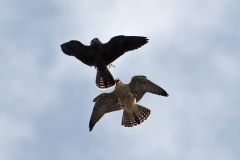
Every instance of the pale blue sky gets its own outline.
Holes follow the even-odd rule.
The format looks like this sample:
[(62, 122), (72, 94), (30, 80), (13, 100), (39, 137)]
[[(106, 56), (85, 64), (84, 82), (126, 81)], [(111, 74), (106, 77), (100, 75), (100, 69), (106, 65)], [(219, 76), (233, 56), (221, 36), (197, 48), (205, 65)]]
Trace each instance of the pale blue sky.
[[(177, 0), (145, 1), (141, 0), (125, 1), (120, 0), (112, 1), (77, 1), (51, 0), (35, 1), (29, 0), (17, 1), (0, 1), (0, 125), (0, 160), (49, 160), (56, 159), (60, 160), (99, 159), (113, 160), (134, 159), (142, 160), (149, 159), (178, 160), (238, 160), (240, 156), (240, 124), (240, 98), (240, 53), (240, 25), (239, 14), (240, 2), (236, 0), (211, 0), (205, 1)], [(95, 85), (96, 70), (83, 64), (75, 58), (66, 55), (60, 50), (60, 45), (70, 40), (78, 40), (88, 46), (91, 40), (97, 36), (104, 44), (113, 37), (118, 35), (143, 36), (149, 37), (149, 43), (139, 49), (127, 53), (115, 61), (116, 68), (110, 68), (111, 72), (115, 78), (119, 78), (127, 84), (134, 75), (144, 75), (167, 91), (170, 96), (166, 98), (147, 93), (139, 103), (152, 110), (149, 119), (139, 126), (129, 129), (121, 127), (122, 111), (107, 114), (97, 123), (91, 133), (88, 128), (89, 121), (94, 104), (92, 100), (103, 91), (97, 89)], [(111, 89), (103, 92), (111, 92)]]

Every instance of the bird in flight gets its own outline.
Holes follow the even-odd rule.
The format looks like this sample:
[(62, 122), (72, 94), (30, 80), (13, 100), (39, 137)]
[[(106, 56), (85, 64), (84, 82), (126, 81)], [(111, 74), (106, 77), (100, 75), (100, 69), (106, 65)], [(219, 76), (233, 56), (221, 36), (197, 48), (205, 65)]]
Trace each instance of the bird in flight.
[(121, 36), (116, 36), (110, 39), (109, 42), (103, 44), (98, 38), (94, 38), (91, 42), (90, 46), (87, 46), (78, 41), (74, 40), (72, 40), (61, 45), (61, 48), (64, 53), (70, 56), (74, 56), (83, 63), (91, 67), (93, 66), (97, 69), (96, 82), (96, 86), (100, 89), (107, 89), (112, 87), (115, 86), (115, 82), (113, 77), (109, 70), (108, 70), (107, 66), (115, 66), (111, 64), (114, 61), (119, 57), (125, 53), (125, 52), (140, 48), (142, 46), (147, 43), (148, 43), (148, 39), (146, 37), (134, 36), (127, 36), (119, 35)]
[(132, 127), (138, 125), (148, 118), (151, 112), (149, 109), (142, 106), (136, 103), (143, 97), (143, 95), (147, 92), (167, 97), (168, 93), (163, 89), (149, 80), (144, 76), (134, 76), (129, 84), (124, 84), (121, 80), (117, 79), (115, 80), (116, 82), (115, 90), (113, 92), (109, 93), (103, 93), (97, 96), (93, 101), (95, 103), (89, 124), (89, 130), (91, 131), (95, 125), (105, 113), (121, 110), (123, 109), (122, 125), (125, 127)]

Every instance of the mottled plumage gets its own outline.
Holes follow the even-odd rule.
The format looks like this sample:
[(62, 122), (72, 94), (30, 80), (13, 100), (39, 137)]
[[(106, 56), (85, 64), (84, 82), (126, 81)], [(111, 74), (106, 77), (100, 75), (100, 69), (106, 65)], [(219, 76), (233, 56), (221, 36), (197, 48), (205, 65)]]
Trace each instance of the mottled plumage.
[(132, 127), (141, 123), (148, 118), (151, 112), (150, 110), (136, 103), (143, 97), (143, 95), (147, 92), (167, 97), (168, 93), (163, 89), (149, 80), (144, 76), (134, 76), (129, 84), (124, 84), (118, 79), (115, 80), (116, 82), (115, 90), (113, 92), (109, 93), (105, 93), (101, 94), (94, 99), (95, 104), (93, 110), (90, 120), (89, 126), (89, 130), (91, 131), (95, 125), (105, 113), (116, 111), (123, 109), (122, 125), (126, 127)]
[(93, 66), (97, 69), (96, 84), (99, 89), (106, 89), (114, 86), (115, 82), (113, 77), (107, 67), (109, 65), (119, 57), (125, 53), (125, 52), (140, 48), (142, 46), (147, 43), (148, 43), (148, 39), (146, 37), (132, 36), (125, 36), (122, 35), (111, 38), (109, 42), (102, 44), (100, 40), (98, 38), (94, 38), (91, 42), (91, 46), (87, 46), (78, 41), (74, 40), (72, 40), (68, 42), (61, 45), (61, 48), (64, 53), (70, 56), (74, 56), (79, 60), (85, 64), (92, 67)]

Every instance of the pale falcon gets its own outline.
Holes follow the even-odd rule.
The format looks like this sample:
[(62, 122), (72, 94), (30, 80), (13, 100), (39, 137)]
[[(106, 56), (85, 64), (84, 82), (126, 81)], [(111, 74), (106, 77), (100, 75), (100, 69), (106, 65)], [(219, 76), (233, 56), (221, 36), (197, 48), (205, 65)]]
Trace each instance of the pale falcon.
[(142, 46), (147, 43), (148, 43), (148, 39), (146, 37), (132, 36), (127, 36), (119, 35), (121, 36), (116, 36), (112, 38), (111, 38), (109, 42), (103, 44), (98, 38), (94, 38), (91, 42), (90, 46), (87, 46), (78, 41), (74, 40), (72, 40), (61, 45), (61, 48), (64, 53), (70, 56), (74, 56), (79, 60), (85, 64), (92, 67), (93, 66), (97, 69), (96, 82), (96, 86), (100, 89), (106, 89), (114, 86), (115, 82), (113, 77), (107, 67), (112, 65), (111, 63), (126, 52), (129, 51), (140, 48)]
[(168, 93), (163, 89), (149, 80), (144, 76), (134, 76), (129, 84), (125, 84), (120, 81), (122, 80), (116, 79), (116, 84), (115, 89), (113, 92), (109, 93), (103, 93), (96, 97), (93, 101), (95, 103), (92, 114), (90, 119), (89, 128), (90, 132), (92, 130), (94, 126), (100, 119), (105, 113), (116, 111), (123, 109), (122, 125), (125, 127), (132, 127), (137, 125), (141, 123), (145, 120), (147, 119), (150, 114), (150, 110), (136, 103), (143, 97), (143, 95), (147, 92), (167, 97)]

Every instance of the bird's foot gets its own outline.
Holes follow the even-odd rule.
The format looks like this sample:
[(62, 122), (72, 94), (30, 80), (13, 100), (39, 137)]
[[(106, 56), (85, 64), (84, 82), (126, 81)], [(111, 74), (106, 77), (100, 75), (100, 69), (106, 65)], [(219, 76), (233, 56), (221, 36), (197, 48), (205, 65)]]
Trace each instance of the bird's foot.
[(133, 94), (133, 98), (135, 103), (136, 103), (136, 100), (137, 94)]
[(136, 98), (137, 96), (137, 94), (133, 94), (133, 97)]
[(111, 63), (111, 64), (108, 65), (109, 69), (110, 69), (111, 66), (115, 68), (116, 66), (115, 65)]
[(125, 106), (121, 103), (117, 103), (117, 107), (118, 105), (122, 110), (124, 107)]

